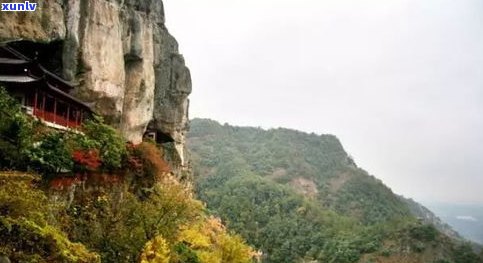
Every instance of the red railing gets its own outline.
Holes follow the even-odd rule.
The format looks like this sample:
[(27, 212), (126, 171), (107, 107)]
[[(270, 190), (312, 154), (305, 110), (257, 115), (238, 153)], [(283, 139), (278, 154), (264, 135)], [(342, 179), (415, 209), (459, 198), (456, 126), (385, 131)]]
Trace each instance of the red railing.
[(35, 116), (45, 121), (53, 123), (64, 127), (71, 128), (77, 128), (81, 125), (74, 120), (70, 120), (66, 118), (65, 117), (48, 111), (44, 111), (39, 109), (34, 109), (34, 116)]

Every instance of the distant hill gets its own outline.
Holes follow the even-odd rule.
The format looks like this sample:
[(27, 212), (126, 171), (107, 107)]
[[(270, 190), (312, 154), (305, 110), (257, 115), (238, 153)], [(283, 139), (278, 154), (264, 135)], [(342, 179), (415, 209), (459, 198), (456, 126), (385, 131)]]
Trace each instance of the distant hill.
[(448, 224), (440, 218), (434, 214), (431, 210), (419, 203), (411, 199), (403, 198), (405, 197), (400, 196), (401, 200), (406, 202), (412, 214), (424, 222), (429, 224), (433, 224), (438, 230), (442, 232), (446, 235), (454, 239), (459, 240), (463, 240), (463, 237)]
[(448, 204), (443, 204), (428, 204), (432, 211), (433, 211), (440, 217), (455, 229), (463, 236), (468, 239), (483, 245), (483, 205), (470, 205)]
[(223, 125), (211, 120), (196, 119), (191, 122), (191, 130), (188, 136), (188, 146), (191, 150), (198, 195), (214, 213), (220, 216), (231, 229), (241, 234), (253, 246), (264, 252), (263, 262), (452, 262), (457, 263), (483, 262), (471, 250), (468, 245), (462, 245), (439, 230), (434, 226), (414, 216), (414, 206), (410, 206), (407, 201), (396, 195), (380, 181), (356, 165), (335, 136), (311, 134), (282, 128), (267, 130), (258, 128)]

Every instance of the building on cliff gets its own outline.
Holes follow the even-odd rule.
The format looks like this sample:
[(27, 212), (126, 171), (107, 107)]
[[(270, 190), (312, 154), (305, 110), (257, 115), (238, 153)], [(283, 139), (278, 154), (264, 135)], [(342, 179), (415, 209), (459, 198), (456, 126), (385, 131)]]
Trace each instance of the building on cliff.
[(69, 94), (85, 102), (110, 125), (118, 129), (125, 139), (136, 144), (142, 142), (144, 136), (156, 140), (164, 150), (165, 157), (177, 175), (188, 172), (190, 165), (189, 157), (186, 148), (186, 134), (189, 128), (189, 96), (192, 90), (191, 73), (178, 49), (178, 43), (168, 30), (165, 21), (163, 0), (66, 0), (64, 1), (38, 1), (38, 9), (34, 12), (5, 12), (0, 15), (0, 41), (8, 41), (11, 46), (21, 45), (28, 46), (21, 52), (32, 57), (31, 47), (37, 47), (39, 51), (37, 55), (41, 65), (57, 75), (78, 85)]
[(76, 129), (81, 126), (83, 122), (93, 114), (93, 112), (88, 105), (68, 93), (74, 88), (73, 85), (62, 79), (43, 67), (34, 59), (29, 58), (7, 44), (0, 44), (0, 83), (13, 97), (19, 101), (26, 113), (35, 117), (43, 121), (48, 126), (59, 129)]

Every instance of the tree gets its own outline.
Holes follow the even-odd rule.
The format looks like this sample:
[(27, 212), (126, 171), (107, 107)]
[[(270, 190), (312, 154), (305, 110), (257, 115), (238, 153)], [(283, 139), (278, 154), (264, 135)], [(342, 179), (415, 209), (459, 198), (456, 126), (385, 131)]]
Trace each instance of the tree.
[(251, 248), (245, 244), (242, 238), (236, 235), (229, 235), (219, 218), (210, 217), (210, 218), (203, 219), (196, 223), (192, 223), (183, 227), (178, 237), (179, 244), (178, 245), (194, 251), (194, 252), (201, 263), (217, 263), (221, 262), (240, 263), (250, 263), (254, 254)]
[(44, 135), (39, 142), (33, 144), (28, 152), (28, 156), (34, 166), (34, 169), (46, 176), (51, 176), (61, 172), (67, 172), (72, 171), (74, 164), (69, 150), (66, 143), (67, 138), (66, 134), (53, 131)]
[(6, 255), (14, 262), (41, 262), (52, 263), (56, 262), (75, 263), (100, 263), (100, 259), (98, 255), (87, 250), (85, 246), (78, 243), (74, 243), (69, 240), (66, 233), (62, 231), (53, 216), (61, 214), (58, 206), (53, 205), (44, 192), (34, 187), (28, 182), (12, 180), (0, 180), (0, 255)]
[(470, 244), (464, 244), (457, 246), (453, 253), (454, 255), (454, 259), (455, 263), (477, 263), (481, 262), (481, 258), (477, 255), (474, 252)]
[(4, 88), (0, 87), (0, 168), (17, 169), (24, 170), (27, 166), (27, 162), (26, 149), (32, 144), (33, 128), (35, 122), (29, 121), (27, 117), (22, 112), (20, 106), (16, 100), (9, 96)]
[(121, 168), (123, 159), (127, 153), (125, 141), (117, 131), (112, 127), (104, 123), (103, 118), (96, 116), (92, 119), (87, 121), (83, 126), (83, 135), (76, 136), (79, 140), (79, 145), (83, 148), (88, 150), (91, 149), (98, 149), (102, 163), (102, 167), (107, 170), (115, 170)]
[(170, 259), (170, 255), (169, 257), (170, 251), (168, 245), (168, 244), (165, 239), (160, 236), (156, 236), (153, 240), (148, 242), (145, 247), (141, 255), (140, 259), (140, 263), (168, 263)]

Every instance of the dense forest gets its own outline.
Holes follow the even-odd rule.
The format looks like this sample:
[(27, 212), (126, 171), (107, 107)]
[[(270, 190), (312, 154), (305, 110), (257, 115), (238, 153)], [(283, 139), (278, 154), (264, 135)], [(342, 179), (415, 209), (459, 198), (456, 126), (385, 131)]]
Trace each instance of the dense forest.
[(288, 129), (277, 129), (265, 130), (258, 128), (236, 127), (204, 119), (194, 119), (191, 124), (191, 130), (188, 137), (199, 197), (211, 211), (222, 218), (229, 228), (240, 234), (253, 246), (263, 252), (263, 262), (335, 262), (339, 263), (360, 262), (450, 262), (459, 263), (482, 262), (482, 258), (476, 255), (469, 244), (443, 234), (435, 226), (417, 218), (403, 199), (396, 195), (380, 181), (356, 165), (335, 136), (310, 134)]

